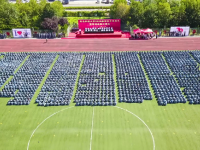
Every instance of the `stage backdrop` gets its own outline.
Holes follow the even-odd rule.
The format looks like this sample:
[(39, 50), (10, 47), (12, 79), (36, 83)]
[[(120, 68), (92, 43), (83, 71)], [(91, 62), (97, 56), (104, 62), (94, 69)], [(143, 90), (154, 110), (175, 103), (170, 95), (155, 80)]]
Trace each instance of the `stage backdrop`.
[(21, 38), (25, 37), (25, 33), (27, 33), (27, 37), (30, 38), (31, 38), (31, 30), (29, 29), (12, 29), (14, 39), (15, 38)]
[(183, 36), (185, 32), (185, 36), (188, 36), (190, 31), (190, 27), (188, 26), (173, 26), (170, 28), (170, 32), (178, 32), (181, 28), (182, 32)]
[(97, 27), (95, 28), (102, 27), (113, 27), (113, 30), (116, 31), (121, 31), (121, 19), (88, 19), (86, 20), (78, 20), (78, 23), (79, 29), (84, 30), (86, 28), (90, 28)]

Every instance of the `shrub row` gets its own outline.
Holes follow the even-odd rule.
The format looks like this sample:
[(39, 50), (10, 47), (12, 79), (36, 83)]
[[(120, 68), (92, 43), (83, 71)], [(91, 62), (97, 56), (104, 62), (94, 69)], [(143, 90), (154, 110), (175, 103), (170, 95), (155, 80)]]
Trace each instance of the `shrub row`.
[(110, 6), (79, 6), (75, 7), (64, 7), (65, 10), (76, 9), (110, 9)]
[(66, 17), (105, 17), (109, 16), (109, 11), (79, 11), (75, 12), (69, 11), (65, 11), (67, 12), (64, 12), (63, 16)]

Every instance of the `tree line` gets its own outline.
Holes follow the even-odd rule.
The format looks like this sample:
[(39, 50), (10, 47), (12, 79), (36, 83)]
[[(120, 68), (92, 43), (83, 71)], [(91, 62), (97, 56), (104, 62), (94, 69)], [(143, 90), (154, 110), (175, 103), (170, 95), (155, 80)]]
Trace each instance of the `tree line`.
[[(22, 3), (22, 1), (21, 0), (17, 0), (15, 4), (7, 2), (9, 1), (7, 0), (0, 0), (0, 30), (9, 30), (13, 28), (23, 28), (40, 29), (42, 28), (52, 30), (57, 29), (59, 26), (64, 27), (64, 26), (67, 22), (65, 18), (62, 18), (64, 10), (61, 2), (57, 1), (56, 1), (52, 3), (51, 4), (46, 2), (46, 0), (41, 0), (38, 4), (37, 0), (30, 0), (30, 2), (26, 3)], [(49, 18), (50, 19), (45, 19), (45, 18)]]
[(143, 0), (143, 2), (140, 2), (132, 0), (130, 5), (127, 5), (127, 4), (126, 0), (115, 0), (113, 5), (111, 7), (110, 14), (111, 18), (117, 18), (121, 19), (123, 24), (124, 23), (130, 26), (137, 26), (143, 28), (148, 28), (146, 27), (155, 28), (160, 28), (174, 26), (182, 26), (199, 27), (200, 23), (200, 0)]
[[(199, 27), (200, 23), (200, 0), (143, 0), (143, 2), (132, 0), (130, 5), (128, 5), (126, 0), (115, 0), (113, 5), (110, 8), (110, 17), (114, 19), (121, 19), (123, 24), (125, 24), (128, 26), (138, 26), (142, 28), (148, 28), (146, 27), (155, 28), (160, 28), (174, 26), (182, 26)], [(39, 3), (35, 0), (31, 0), (27, 3), (22, 3), (22, 0), (17, 0), (15, 4), (7, 2), (9, 0), (0, 0), (0, 30), (9, 30), (13, 28), (20, 28), (43, 29), (55, 30), (60, 29), (66, 29), (68, 23), (66, 18), (62, 18), (66, 13), (63, 7), (61, 2), (55, 1), (51, 4), (46, 2), (46, 0), (40, 0)], [(44, 19), (48, 17), (50, 19)]]

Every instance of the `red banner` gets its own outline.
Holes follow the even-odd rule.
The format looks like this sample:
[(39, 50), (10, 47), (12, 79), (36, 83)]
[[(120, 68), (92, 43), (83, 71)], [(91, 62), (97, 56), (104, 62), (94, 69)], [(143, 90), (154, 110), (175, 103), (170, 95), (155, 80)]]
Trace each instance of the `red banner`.
[(96, 28), (109, 27), (113, 27), (113, 30), (116, 31), (121, 31), (121, 19), (91, 19), (91, 20), (89, 19), (87, 20), (78, 20), (78, 23), (79, 29), (84, 30), (86, 28), (94, 28), (92, 27)]

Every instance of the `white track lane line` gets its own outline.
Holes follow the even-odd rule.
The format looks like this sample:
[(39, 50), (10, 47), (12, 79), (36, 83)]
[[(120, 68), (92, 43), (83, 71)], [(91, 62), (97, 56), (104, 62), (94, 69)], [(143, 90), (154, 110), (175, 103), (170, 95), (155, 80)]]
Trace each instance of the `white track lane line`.
[(93, 130), (93, 126), (94, 114), (94, 106), (93, 109), (92, 122), (91, 132), (90, 143), (90, 150), (92, 149), (92, 138)]
[(36, 128), (32, 133), (28, 142), (27, 149), (28, 150), (29, 150), (29, 147), (31, 139), (36, 130), (47, 120), (56, 114), (61, 112), (62, 111), (75, 107), (73, 106), (71, 107), (69, 107), (56, 112), (51, 115), (42, 121)]
[(153, 150), (155, 150), (155, 142), (153, 134), (147, 124), (139, 117), (133, 113), (129, 111), (126, 109), (116, 106), (113, 107), (115, 107), (123, 110), (128, 112), (136, 117), (146, 126), (150, 133), (152, 138), (153, 144)]

